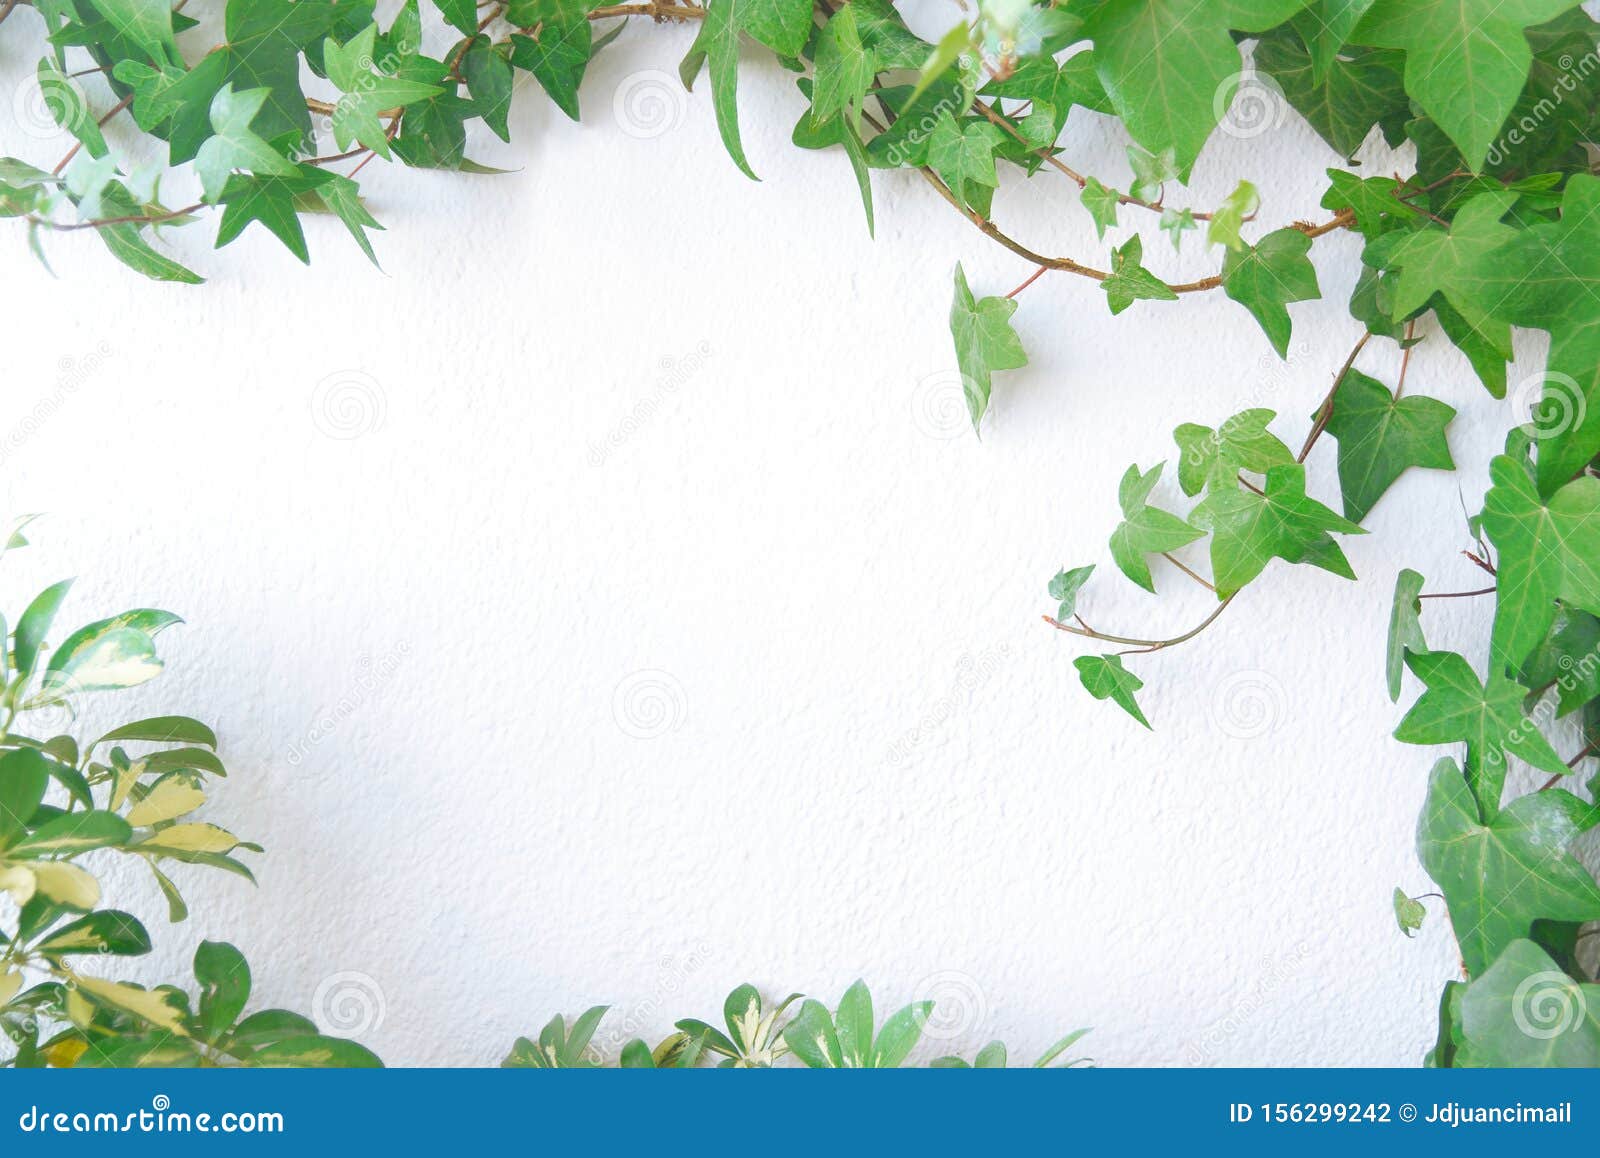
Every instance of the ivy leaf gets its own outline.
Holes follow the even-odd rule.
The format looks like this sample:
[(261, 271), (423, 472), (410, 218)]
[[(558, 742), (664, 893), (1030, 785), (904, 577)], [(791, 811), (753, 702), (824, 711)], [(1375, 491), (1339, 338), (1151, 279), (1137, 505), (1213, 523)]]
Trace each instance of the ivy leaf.
[(1128, 578), (1153, 594), (1155, 590), (1152, 576), (1145, 558), (1147, 554), (1169, 552), (1203, 537), (1203, 533), (1174, 514), (1148, 505), (1147, 498), (1161, 477), (1163, 462), (1142, 475), (1137, 465), (1130, 466), (1120, 482), (1119, 501), (1124, 518), (1111, 536), (1110, 549), (1114, 561)]
[[(822, 124), (848, 109), (854, 129), (860, 133), (862, 104), (878, 69), (874, 53), (863, 44), (853, 6), (845, 5), (829, 20), (820, 35), (815, 60), (815, 75), (812, 113), (815, 123)], [(809, 27), (809, 6), (805, 23)]]
[(1393, 894), (1393, 906), (1398, 926), (1408, 938), (1413, 937), (1417, 931), (1421, 929), (1427, 914), (1425, 906), (1419, 901), (1409, 896), (1401, 889), (1397, 887)]
[(809, 0), (742, 0), (740, 14), (740, 24), (753, 38), (783, 57), (797, 57), (805, 46), (812, 28), (812, 5)]
[(1519, 682), (1528, 687), (1553, 687), (1558, 693), (1558, 717), (1567, 715), (1600, 696), (1600, 618), (1583, 611), (1560, 604), (1549, 633), (1529, 657), (1519, 677)]
[(1331, 184), (1321, 199), (1321, 207), (1334, 211), (1349, 210), (1354, 214), (1358, 231), (1370, 241), (1392, 230), (1412, 228), (1423, 215), (1421, 210), (1400, 199), (1401, 184), (1393, 178), (1381, 177), (1361, 178), (1344, 170), (1330, 169), (1325, 171)]
[(1375, 0), (1314, 0), (1304, 10), (1293, 17), (1291, 23), (1304, 39), (1313, 63), (1313, 78), (1320, 82), (1336, 60), (1340, 51), (1346, 44), (1361, 18), (1372, 5)]
[(1179, 175), (1186, 175), (1223, 111), (1216, 105), (1216, 92), (1240, 69), (1241, 57), (1230, 31), (1262, 32), (1283, 22), (1304, 6), (1305, 0), (1104, 0), (1086, 12), (1083, 34), (1092, 40), (1097, 72), (1110, 99), (1136, 141), (1154, 154), (1171, 148)]
[(993, 152), (1005, 140), (1000, 129), (986, 121), (972, 120), (960, 125), (947, 111), (935, 124), (929, 138), (928, 163), (958, 198), (986, 216), (991, 192), (998, 184)]
[(1586, 807), (1568, 792), (1533, 792), (1517, 798), (1492, 820), (1483, 821), (1467, 783), (1451, 759), (1442, 759), (1434, 766), (1417, 836), (1419, 858), (1445, 897), (1467, 973), (1480, 976), (1511, 943), (1526, 936), (1536, 920), (1583, 921), (1600, 918), (1600, 887), (1567, 849), (1579, 832), (1574, 816)]
[(1577, 5), (1577, 0), (1377, 0), (1357, 25), (1351, 38), (1359, 43), (1405, 51), (1405, 90), (1451, 138), (1472, 170), (1478, 170), (1527, 82), (1532, 56), (1524, 29), (1546, 22)]
[(93, 6), (120, 34), (147, 54), (153, 61), (162, 62), (179, 59), (172, 21), (173, 10), (169, 0), (92, 0)]
[(1360, 523), (1396, 479), (1409, 467), (1451, 470), (1455, 468), (1444, 432), (1457, 412), (1441, 401), (1421, 396), (1395, 397), (1382, 383), (1352, 368), (1346, 373), (1336, 393), (1327, 432), (1338, 440), (1338, 466), (1345, 517)]
[(477, 13), (475, 0), (434, 0), (435, 6), (448, 24), (465, 36), (476, 35)]
[(1546, 772), (1564, 776), (1569, 770), (1522, 708), (1527, 690), (1498, 672), (1491, 672), (1486, 683), (1480, 682), (1467, 661), (1454, 652), (1408, 653), (1405, 663), (1427, 688), (1402, 720), (1394, 735), (1401, 742), (1423, 745), (1467, 743), (1466, 775), (1484, 815), (1492, 817), (1498, 808), (1506, 771), (1507, 752)]
[(1293, 464), (1295, 460), (1291, 450), (1266, 428), (1276, 415), (1270, 409), (1254, 408), (1234, 414), (1215, 429), (1192, 423), (1181, 424), (1173, 433), (1180, 451), (1179, 482), (1184, 494), (1193, 497), (1207, 486), (1225, 485), (1232, 488), (1236, 476), (1241, 470), (1263, 475), (1272, 467)]
[(1548, 500), (1541, 499), (1526, 470), (1505, 455), (1496, 457), (1490, 465), (1491, 488), (1486, 496), (1482, 520), (1483, 529), (1500, 553), (1497, 602), (1491, 650), (1496, 667), (1516, 668), (1548, 633), (1556, 612), (1555, 600), (1561, 599), (1590, 612), (1600, 614), (1600, 479), (1587, 476), (1569, 483)]
[(1169, 286), (1142, 266), (1142, 240), (1135, 234), (1119, 248), (1113, 250), (1110, 275), (1101, 282), (1113, 315), (1120, 313), (1137, 300), (1176, 300), (1177, 295)]
[(1231, 250), (1239, 250), (1245, 248), (1240, 232), (1245, 222), (1258, 210), (1260, 203), (1259, 192), (1253, 184), (1242, 180), (1214, 212), (1207, 229), (1207, 244), (1221, 243)]
[(1266, 235), (1257, 245), (1229, 251), (1225, 256), (1222, 274), (1224, 292), (1227, 296), (1245, 306), (1262, 326), (1280, 357), (1286, 358), (1292, 323), (1286, 307), (1288, 303), (1314, 299), (1320, 296), (1315, 270), (1307, 256), (1312, 240), (1299, 230), (1284, 228)]
[(1132, 145), (1126, 150), (1134, 176), (1132, 191), (1135, 197), (1147, 201), (1157, 201), (1161, 196), (1165, 183), (1179, 178), (1174, 151), (1171, 147), (1153, 153)]
[(221, 198), (224, 209), (217, 233), (216, 248), (221, 248), (235, 240), (252, 222), (259, 222), (269, 230), (304, 263), (309, 264), (309, 255), (302, 227), (297, 214), (297, 198), (323, 184), (332, 175), (314, 169), (309, 172), (297, 169), (297, 176), (288, 178), (235, 176), (229, 179)]
[(1074, 616), (1077, 597), (1095, 569), (1095, 564), (1085, 566), (1062, 570), (1050, 580), (1048, 591), (1050, 597), (1058, 601), (1057, 619), (1062, 622)]
[(954, 274), (954, 298), (949, 318), (966, 403), (976, 432), (988, 405), (993, 371), (1021, 368), (1027, 364), (1027, 356), (1010, 320), (1016, 308), (1015, 300), (1001, 297), (989, 297), (975, 301), (960, 263)]
[[(554, 103), (572, 120), (579, 120), (578, 90), (592, 52), (592, 29), (587, 17), (588, 5), (578, 0), (540, 0), (536, 7), (539, 18), (537, 37), (515, 34), (511, 36), (511, 62), (532, 74)], [(714, 98), (719, 64), (715, 59), (712, 63)], [(737, 32), (733, 36), (735, 54)], [(706, 25), (712, 22), (708, 11)]]
[(363, 252), (375, 267), (379, 264), (371, 243), (365, 234), (368, 229), (381, 231), (385, 228), (370, 214), (361, 198), (358, 184), (353, 180), (340, 174), (332, 174), (330, 179), (316, 188), (315, 193), (323, 205), (340, 219)]
[(1103, 239), (1107, 228), (1116, 228), (1121, 196), (1116, 190), (1108, 188), (1091, 175), (1085, 179), (1085, 183), (1080, 192), (1080, 202), (1089, 213), (1096, 227), (1097, 238)]
[(1391, 702), (1397, 702), (1400, 694), (1406, 657), (1408, 653), (1426, 651), (1426, 641), (1420, 621), (1421, 605), (1419, 598), (1425, 582), (1424, 576), (1414, 570), (1402, 569), (1397, 578), (1391, 606), (1386, 661), (1387, 684)]
[(1400, 271), (1392, 286), (1394, 314), (1406, 318), (1421, 309), (1436, 292), (1443, 295), (1468, 323), (1480, 327), (1487, 323), (1492, 307), (1477, 276), (1492, 254), (1517, 236), (1517, 230), (1501, 221), (1519, 198), (1515, 191), (1484, 192), (1464, 202), (1447, 230), (1431, 225), (1397, 237), (1393, 243), (1379, 242), (1372, 247), (1381, 264), (1397, 267)]
[(1168, 208), (1162, 211), (1159, 226), (1161, 230), (1168, 233), (1171, 238), (1174, 250), (1181, 250), (1182, 238), (1184, 233), (1198, 228), (1198, 224), (1192, 211), (1187, 208), (1179, 210)]
[(1135, 693), (1143, 687), (1143, 681), (1126, 669), (1120, 655), (1083, 655), (1073, 661), (1084, 688), (1097, 700), (1111, 700), (1148, 729), (1150, 725), (1135, 699)]
[(1382, 49), (1352, 49), (1340, 54), (1320, 74), (1314, 57), (1303, 47), (1297, 35), (1285, 27), (1260, 40), (1253, 54), (1256, 65), (1277, 81), (1285, 97), (1331, 147), (1347, 159), (1359, 150), (1375, 124), (1398, 125), (1409, 118), (1410, 108), (1400, 72), (1401, 59), (1398, 53)]
[(1350, 578), (1348, 563), (1328, 533), (1363, 534), (1364, 530), (1305, 494), (1304, 466), (1294, 464), (1271, 467), (1266, 474), (1266, 488), (1262, 494), (1240, 487), (1212, 488), (1189, 516), (1193, 525), (1212, 532), (1211, 553), (1214, 580), (1219, 598), (1227, 598), (1257, 577), (1273, 557), (1292, 563), (1309, 562)]
[(1538, 474), (1541, 491), (1548, 494), (1580, 472), (1600, 450), (1600, 304), (1600, 179), (1580, 173), (1572, 177), (1563, 193), (1560, 221), (1524, 229), (1519, 236), (1486, 258), (1480, 280), (1496, 305), (1494, 313), (1513, 323), (1541, 327), (1551, 333), (1545, 403), (1560, 408), (1562, 427), (1540, 443)]
[(487, 36), (476, 37), (461, 59), (461, 71), (477, 113), (502, 141), (510, 142), (508, 120), (509, 108), (515, 85), (514, 68), (506, 57)]
[(216, 52), (223, 58), (225, 72), (221, 79), (239, 91), (266, 87), (270, 94), (261, 111), (255, 128), (269, 141), (291, 131), (301, 140), (310, 136), (311, 124), (300, 82), (302, 53), (319, 44), (349, 9), (329, 0), (228, 0), (225, 18), (225, 45)]
[(206, 200), (213, 204), (221, 200), (232, 170), (245, 170), (261, 176), (293, 176), (299, 167), (249, 128), (271, 94), (264, 87), (235, 93), (232, 84), (224, 84), (210, 104), (210, 118), (215, 134), (202, 145), (195, 159), (195, 169), (201, 181)]
[(757, 179), (746, 160), (741, 142), (737, 111), (738, 27), (736, 19), (739, 0), (709, 0), (698, 33), (680, 67), (680, 76), (686, 88), (690, 88), (702, 65), (708, 68), (714, 114), (725, 148), (741, 170), (752, 179)]
[(1556, 962), (1532, 940), (1520, 939), (1510, 943), (1487, 971), (1467, 985), (1460, 1002), (1463, 1043), (1456, 1062), (1459, 1066), (1506, 1068), (1600, 1067), (1600, 985), (1581, 983), (1557, 966)]
[(330, 37), (324, 43), (323, 56), (329, 80), (342, 92), (332, 114), (332, 126), (339, 149), (347, 149), (355, 141), (387, 160), (390, 155), (389, 140), (379, 116), (383, 110), (424, 100), (441, 92), (440, 86), (374, 72), (372, 64), (378, 30), (375, 24), (369, 24), (342, 46)]

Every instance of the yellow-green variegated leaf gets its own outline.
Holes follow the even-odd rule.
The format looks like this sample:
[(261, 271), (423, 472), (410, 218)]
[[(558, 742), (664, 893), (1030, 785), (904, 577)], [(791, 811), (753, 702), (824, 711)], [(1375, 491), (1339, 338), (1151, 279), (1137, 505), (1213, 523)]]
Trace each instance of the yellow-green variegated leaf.
[(39, 690), (24, 707), (41, 706), (77, 693), (128, 688), (139, 685), (159, 675), (163, 668), (150, 634), (136, 627), (111, 626), (79, 641), (75, 635), (53, 657)]
[(176, 825), (161, 830), (152, 840), (140, 847), (149, 850), (174, 850), (221, 854), (228, 853), (240, 844), (239, 838), (222, 828), (213, 824), (196, 822)]
[(23, 979), (21, 972), (10, 972), (0, 976), (0, 1007), (5, 1007), (22, 987)]
[(18, 906), (26, 904), (33, 896), (36, 890), (35, 876), (31, 870), (22, 866), (12, 865), (0, 865), (0, 891), (8, 892)]
[(156, 1027), (181, 1036), (189, 1036), (183, 1021), (183, 1011), (170, 992), (145, 990), (129, 985), (81, 975), (74, 975), (75, 987), (97, 1003), (132, 1014)]
[(128, 823), (136, 827), (148, 826), (177, 818), (195, 810), (205, 801), (204, 792), (181, 779), (173, 778), (161, 782), (125, 815)]
[(100, 898), (100, 888), (97, 881), (89, 872), (72, 863), (60, 861), (42, 861), (31, 866), (37, 892), (63, 906), (85, 910), (93, 908)]

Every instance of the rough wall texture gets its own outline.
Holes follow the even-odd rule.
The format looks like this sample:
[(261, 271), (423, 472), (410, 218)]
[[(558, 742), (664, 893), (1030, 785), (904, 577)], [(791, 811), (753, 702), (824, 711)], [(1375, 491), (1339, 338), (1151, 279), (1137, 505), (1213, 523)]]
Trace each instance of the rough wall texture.
[[(235, 940), (256, 964), (258, 994), (355, 1028), (392, 1063), (487, 1064), (555, 1011), (616, 1002), (603, 1041), (714, 1011), (735, 982), (834, 997), (860, 975), (888, 1002), (943, 997), (939, 1050), (1002, 1036), (1027, 1055), (1074, 1026), (1094, 1025), (1093, 1054), (1111, 1064), (1410, 1064), (1426, 1046), (1436, 992), (1457, 961), (1443, 921), (1405, 941), (1387, 909), (1394, 885), (1425, 891), (1411, 836), (1432, 752), (1396, 745), (1382, 677), (1383, 623), (1395, 571), (1410, 564), (1444, 585), (1471, 585), (1461, 495), (1474, 507), (1488, 454), (1512, 420), (1429, 329), (1408, 382), (1461, 410), (1450, 439), (1466, 472), (1407, 477), (1348, 549), (1361, 584), (1279, 564), (1198, 642), (1142, 663), (1152, 735), (1076, 687), (1073, 642), (1039, 623), (1056, 566), (1106, 559), (1118, 476), (1171, 455), (1170, 428), (1266, 404), (1296, 441), (1357, 331), (1345, 312), (1359, 239), (1331, 237), (1315, 251), (1326, 300), (1298, 307), (1290, 360), (1281, 363), (1243, 309), (1217, 295), (1139, 305), (1113, 320), (1093, 284), (1056, 274), (1028, 289), (1017, 316), (1032, 367), (1000, 377), (981, 443), (963, 427), (945, 318), (957, 258), (980, 292), (1003, 293), (1029, 273), (905, 174), (875, 174), (880, 232), (870, 241), (844, 158), (787, 146), (800, 98), (777, 69), (752, 68), (741, 93), (755, 185), (722, 156), (705, 93), (677, 97), (665, 82), (689, 35), (640, 25), (598, 59), (583, 94), (591, 124), (572, 126), (541, 98), (518, 101), (513, 149), (485, 139), (477, 154), (516, 172), (484, 179), (368, 168), (385, 272), (372, 270), (332, 223), (313, 226), (310, 273), (259, 232), (210, 257), (199, 229), (176, 244), (216, 275), (202, 290), (140, 284), (84, 236), (52, 241), (53, 281), (10, 234), (4, 484), (9, 510), (48, 510), (34, 549), (6, 559), (7, 611), (44, 582), (77, 573), (76, 620), (130, 605), (170, 606), (190, 621), (164, 639), (170, 675), (116, 703), (117, 715), (176, 709), (216, 721), (232, 773), (208, 815), (264, 843), (260, 889), (190, 871), (194, 917), (172, 930), (146, 878), (118, 878), (114, 898), (150, 917), (161, 945), (139, 976), (180, 972), (199, 935)], [(1200, 162), (1190, 203), (1212, 205), (1243, 175), (1262, 186), (1264, 223), (1313, 217), (1327, 151), (1292, 114), (1249, 140), (1221, 140)], [(1062, 181), (1004, 188), (996, 216), (1042, 251), (1096, 254), (1091, 222)], [(1096, 622), (1158, 632), (1203, 616), (1207, 596), (1164, 567), (1157, 601), (1104, 566), (1086, 601)], [(1126, 182), (1120, 131), (1080, 112), (1069, 130), (1075, 164)], [(1486, 607), (1441, 605), (1429, 637), (1477, 652)], [(1210, 268), (1193, 237), (1181, 260), (1145, 220), (1151, 263), (1172, 276)], [(49, 161), (59, 150), (6, 122), (7, 150)], [(1360, 364), (1392, 381), (1399, 353), (1377, 342)], [(1331, 454), (1317, 456), (1313, 490), (1332, 498)], [(9, 38), (4, 68), (27, 67)]]

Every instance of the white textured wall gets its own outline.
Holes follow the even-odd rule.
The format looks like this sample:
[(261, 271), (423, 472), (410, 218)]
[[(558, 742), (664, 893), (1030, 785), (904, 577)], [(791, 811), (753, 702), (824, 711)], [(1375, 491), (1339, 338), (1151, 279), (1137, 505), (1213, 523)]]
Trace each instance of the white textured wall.
[[(962, 429), (945, 314), (958, 258), (979, 292), (1003, 293), (1028, 273), (907, 174), (875, 174), (880, 235), (869, 241), (845, 158), (788, 147), (801, 100), (776, 67), (752, 67), (741, 95), (754, 185), (723, 157), (703, 91), (668, 109), (669, 131), (642, 139), (619, 128), (612, 97), (640, 69), (673, 70), (690, 33), (640, 25), (599, 58), (582, 93), (590, 123), (575, 127), (533, 93), (516, 104), (513, 148), (483, 138), (474, 155), (517, 172), (489, 179), (369, 167), (384, 273), (371, 269), (334, 223), (313, 224), (310, 272), (261, 232), (209, 255), (210, 226), (177, 235), (177, 252), (214, 276), (203, 289), (155, 287), (122, 272), (88, 235), (49, 238), (53, 281), (8, 229), (4, 487), (8, 510), (50, 512), (33, 549), (5, 560), (8, 611), (55, 577), (83, 576), (66, 614), (77, 622), (132, 604), (172, 607), (191, 621), (163, 639), (170, 675), (114, 704), (118, 717), (182, 710), (216, 722), (232, 774), (205, 815), (265, 843), (260, 889), (188, 869), (194, 917), (172, 929), (147, 878), (120, 879), (113, 898), (147, 917), (161, 946), (137, 975), (170, 977), (202, 934), (236, 941), (255, 963), (260, 997), (306, 1009), (334, 974), (365, 974), (381, 992), (381, 1019), (362, 1035), (393, 1063), (487, 1064), (553, 1012), (613, 1001), (653, 1036), (681, 1015), (711, 1015), (738, 981), (834, 998), (859, 974), (887, 1005), (928, 992), (965, 1003), (951, 1046), (1004, 1037), (1024, 1056), (1080, 1024), (1106, 1063), (1412, 1063), (1429, 1042), (1435, 994), (1456, 960), (1438, 910), (1412, 943), (1393, 927), (1390, 889), (1427, 890), (1411, 837), (1432, 752), (1396, 745), (1382, 677), (1383, 631), (1394, 573), (1409, 563), (1445, 587), (1472, 586), (1458, 486), (1475, 506), (1489, 453), (1512, 417), (1429, 330), (1408, 381), (1461, 409), (1450, 440), (1466, 472), (1408, 477), (1347, 549), (1362, 584), (1278, 564), (1195, 644), (1137, 662), (1153, 735), (1077, 687), (1073, 641), (1041, 625), (1045, 582), (1059, 564), (1103, 563), (1085, 604), (1094, 622), (1139, 634), (1188, 627), (1208, 600), (1165, 566), (1158, 601), (1116, 577), (1105, 550), (1121, 471), (1172, 456), (1171, 427), (1269, 404), (1294, 442), (1358, 330), (1345, 312), (1359, 240), (1332, 236), (1315, 249), (1326, 300), (1296, 308), (1292, 358), (1281, 364), (1244, 309), (1216, 295), (1138, 306), (1113, 320), (1092, 283), (1053, 274), (1026, 291), (1017, 316), (1033, 365), (999, 377), (981, 444)], [(1261, 184), (1264, 223), (1317, 217), (1321, 169), (1337, 160), (1292, 116), (1261, 138), (1213, 146), (1197, 168), (1192, 204), (1212, 205), (1243, 175)], [(1004, 226), (1044, 252), (1098, 256), (1091, 225), (1062, 180), (1045, 175), (996, 199)], [(1081, 111), (1068, 130), (1073, 163), (1125, 183), (1121, 131)], [(1487, 609), (1464, 601), (1430, 607), (1430, 637), (1476, 650)], [(1183, 262), (1144, 218), (1150, 264), (1173, 276), (1212, 268), (1193, 237)], [(49, 163), (60, 144), (28, 136), (0, 110), (7, 149)], [(1392, 380), (1399, 354), (1377, 342), (1360, 365)], [(1330, 441), (1313, 466), (1314, 493), (1333, 500)], [(12, 77), (28, 65), (7, 27), (1, 64)]]

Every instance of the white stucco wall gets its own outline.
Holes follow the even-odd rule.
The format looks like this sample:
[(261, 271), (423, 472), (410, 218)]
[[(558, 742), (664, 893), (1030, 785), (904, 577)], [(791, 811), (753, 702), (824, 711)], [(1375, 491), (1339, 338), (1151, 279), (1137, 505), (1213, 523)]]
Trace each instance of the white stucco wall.
[[(1393, 927), (1390, 890), (1427, 891), (1411, 837), (1433, 752), (1397, 745), (1382, 676), (1384, 624), (1395, 571), (1410, 564), (1444, 587), (1475, 586), (1457, 488), (1475, 509), (1489, 455), (1513, 417), (1428, 328), (1407, 382), (1461, 410), (1450, 437), (1463, 473), (1408, 476), (1346, 549), (1363, 583), (1278, 564), (1196, 643), (1137, 663), (1153, 735), (1077, 687), (1074, 642), (1040, 624), (1046, 580), (1060, 564), (1102, 563), (1084, 604), (1095, 623), (1140, 634), (1190, 626), (1208, 597), (1163, 565), (1158, 601), (1119, 579), (1106, 552), (1121, 471), (1172, 457), (1171, 427), (1269, 404), (1294, 443), (1358, 330), (1345, 311), (1360, 240), (1330, 236), (1314, 251), (1326, 300), (1296, 307), (1292, 358), (1282, 364), (1245, 310), (1217, 294), (1139, 305), (1114, 320), (1091, 282), (1053, 274), (1026, 291), (1016, 318), (1033, 364), (999, 378), (981, 443), (964, 430), (945, 318), (957, 259), (980, 293), (1005, 293), (1031, 270), (975, 232), (911, 174), (874, 174), (880, 231), (869, 240), (844, 156), (794, 151), (787, 136), (802, 103), (786, 73), (758, 64), (741, 81), (751, 184), (722, 155), (705, 92), (667, 100), (658, 136), (615, 113), (646, 69), (672, 72), (691, 34), (640, 24), (597, 60), (579, 128), (531, 92), (516, 103), (513, 147), (480, 135), (473, 155), (516, 172), (492, 179), (368, 167), (383, 273), (370, 268), (334, 222), (312, 224), (309, 272), (259, 230), (212, 256), (209, 224), (174, 236), (175, 252), (213, 276), (203, 289), (152, 286), (123, 271), (85, 234), (48, 239), (53, 280), (8, 227), (5, 508), (49, 512), (32, 549), (5, 559), (8, 613), (49, 580), (82, 576), (65, 616), (75, 623), (131, 605), (169, 606), (190, 621), (162, 639), (170, 674), (112, 704), (118, 718), (178, 710), (216, 722), (232, 774), (204, 815), (264, 843), (259, 888), (189, 869), (192, 919), (172, 929), (146, 877), (116, 878), (112, 898), (148, 918), (160, 948), (130, 972), (154, 980), (182, 971), (200, 935), (234, 940), (255, 964), (258, 998), (352, 1021), (391, 1064), (490, 1064), (555, 1011), (612, 1001), (639, 1032), (659, 1036), (675, 1016), (712, 1015), (736, 982), (834, 999), (862, 975), (885, 1005), (932, 994), (953, 1006), (927, 1056), (1000, 1036), (1029, 1056), (1071, 1027), (1094, 1025), (1090, 1052), (1105, 1063), (1412, 1064), (1428, 1044), (1437, 991), (1457, 961), (1438, 908), (1414, 942)], [(1211, 206), (1243, 175), (1263, 189), (1263, 224), (1317, 217), (1321, 169), (1337, 161), (1292, 114), (1254, 140), (1218, 140), (1175, 201)], [(1041, 251), (1099, 258), (1104, 251), (1066, 182), (1048, 175), (1001, 190), (996, 219)], [(1125, 184), (1121, 129), (1080, 110), (1067, 134), (1073, 164)], [(1429, 608), (1430, 638), (1477, 652), (1488, 607), (1456, 600)], [(1142, 217), (1150, 265), (1174, 277), (1215, 266), (1192, 236), (1182, 261)], [(0, 110), (5, 150), (49, 163), (61, 150)], [(1380, 341), (1359, 364), (1392, 382), (1399, 352)], [(1314, 493), (1334, 500), (1331, 441), (1312, 463)], [(7, 27), (0, 66), (17, 78), (29, 62)]]

